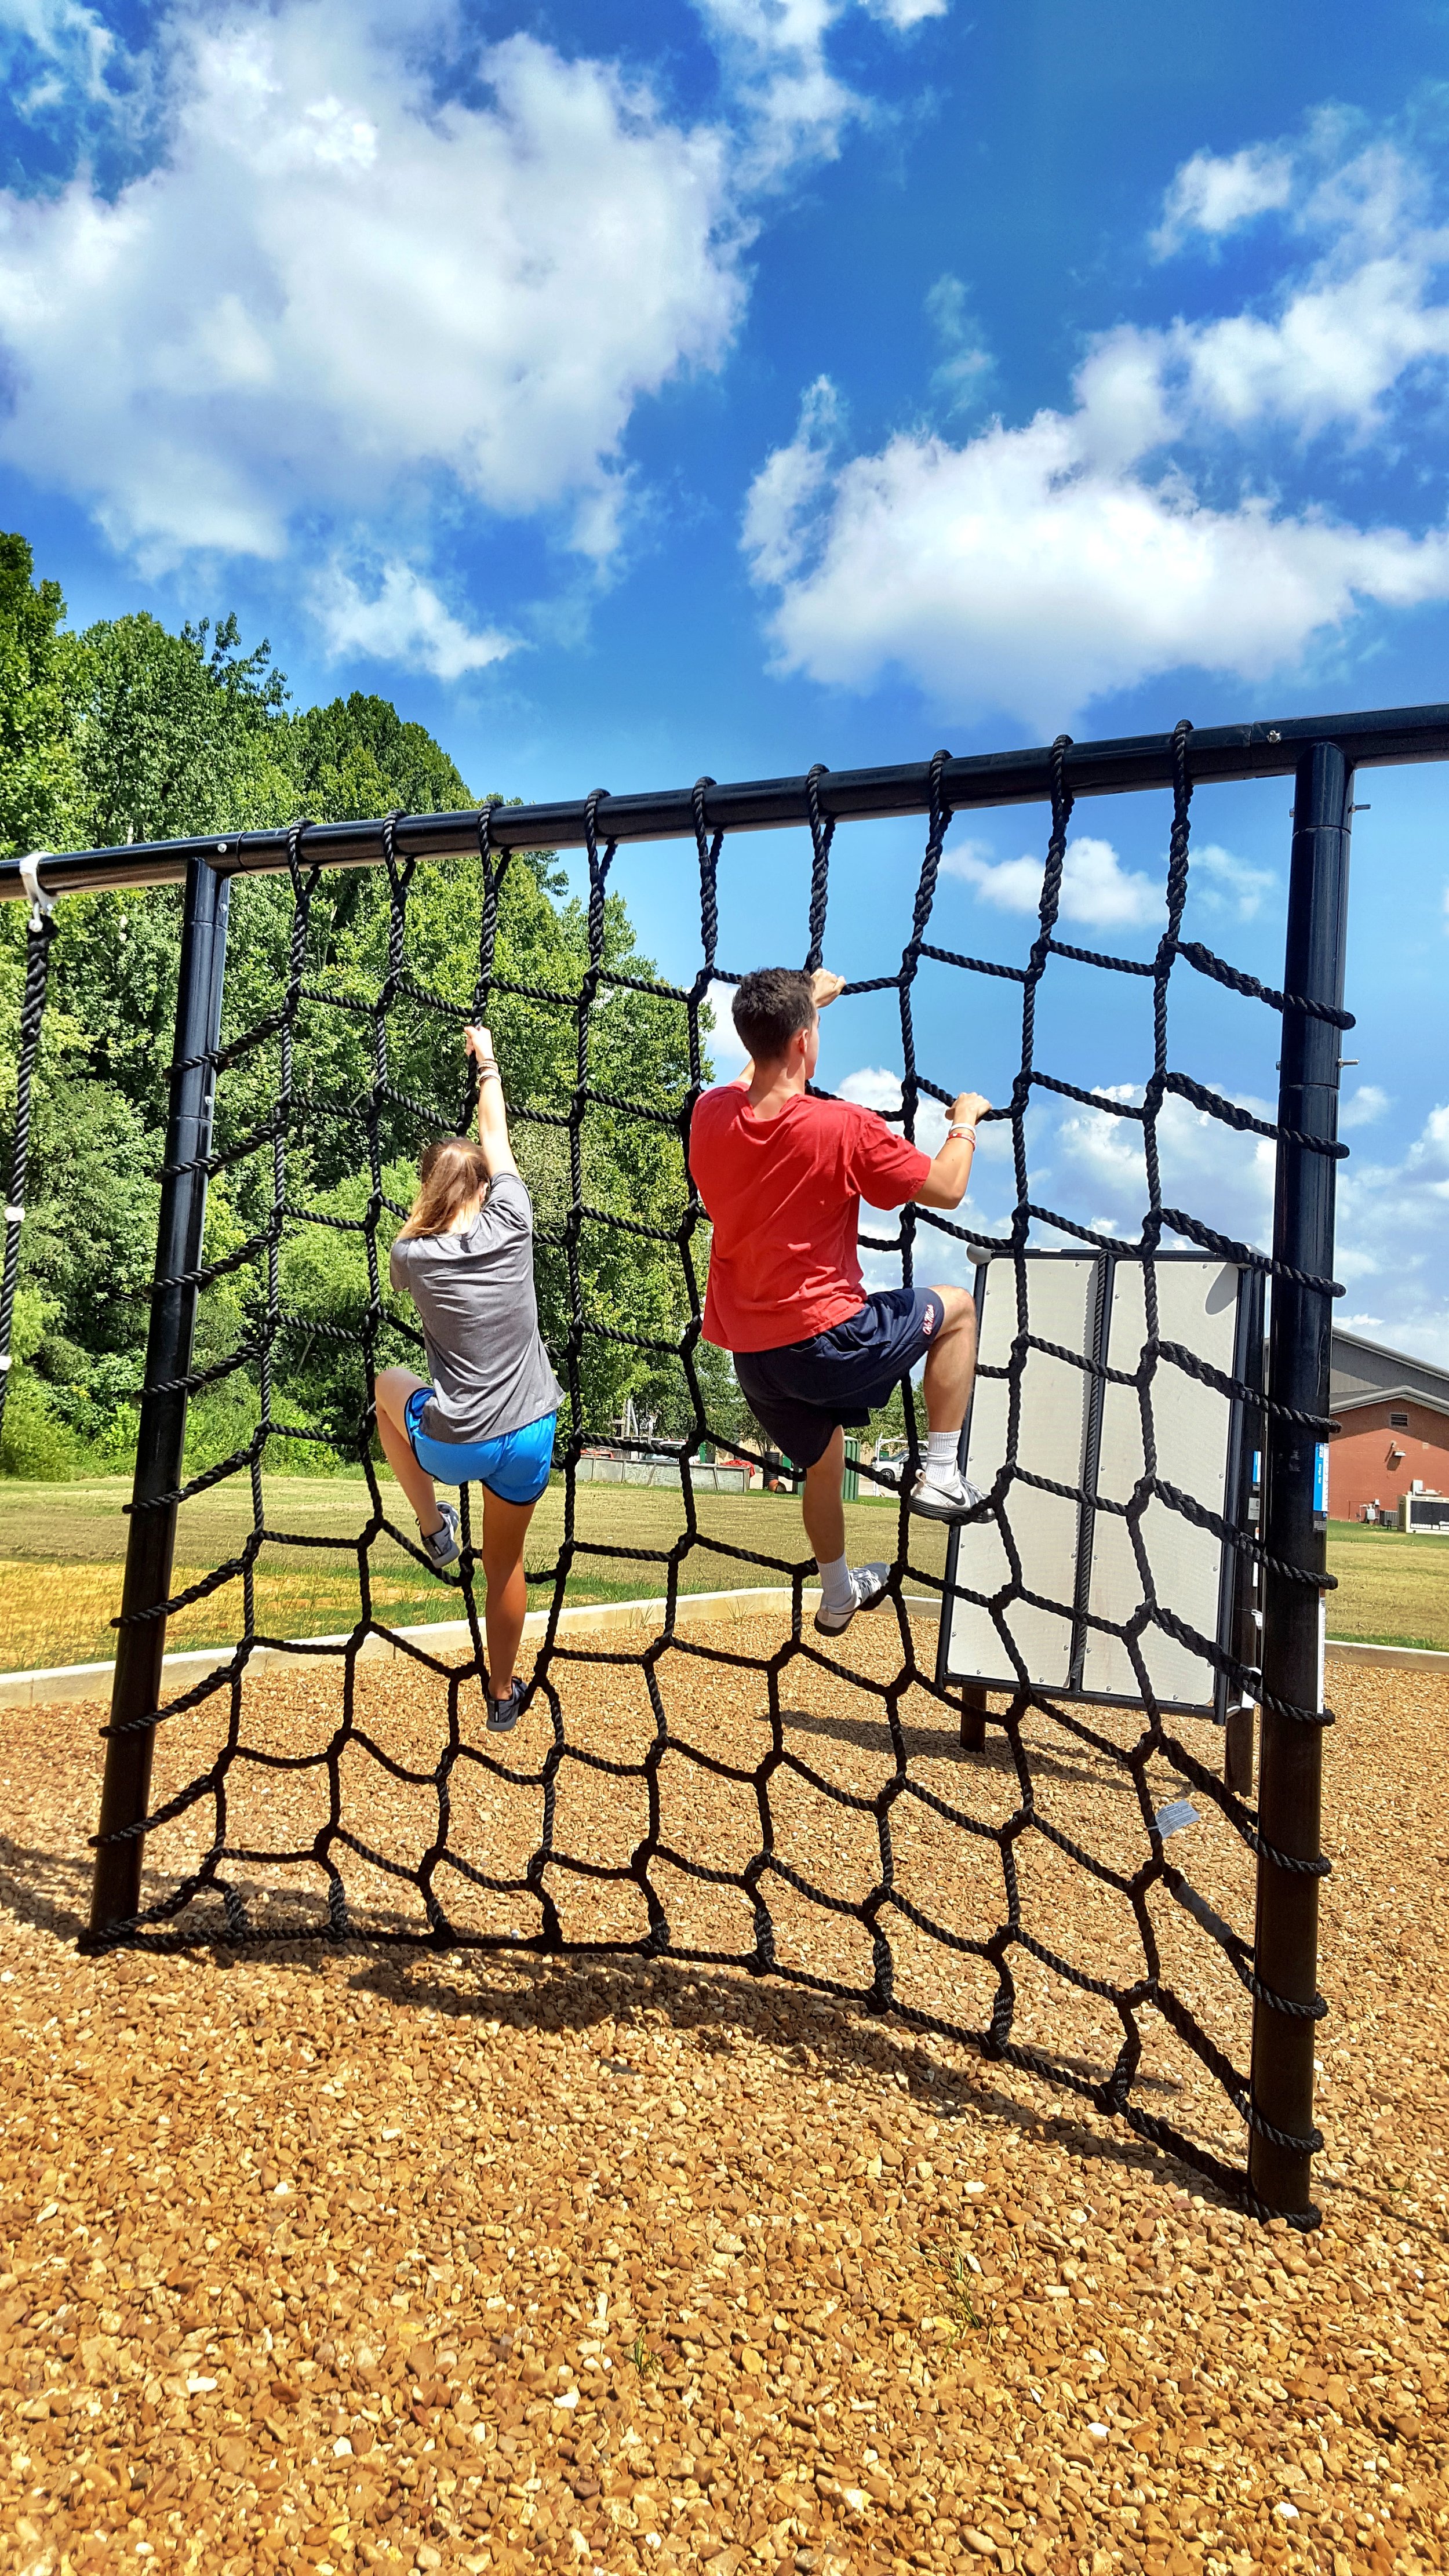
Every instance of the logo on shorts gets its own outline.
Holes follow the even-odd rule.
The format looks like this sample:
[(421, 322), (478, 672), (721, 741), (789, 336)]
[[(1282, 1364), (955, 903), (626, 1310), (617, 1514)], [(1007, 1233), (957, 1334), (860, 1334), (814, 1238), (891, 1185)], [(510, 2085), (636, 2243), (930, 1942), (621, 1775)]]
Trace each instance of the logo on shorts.
[(936, 1318), (936, 1312), (934, 1308), (928, 1306), (923, 1314), (921, 1328), (924, 1336), (929, 1338), (934, 1329)]

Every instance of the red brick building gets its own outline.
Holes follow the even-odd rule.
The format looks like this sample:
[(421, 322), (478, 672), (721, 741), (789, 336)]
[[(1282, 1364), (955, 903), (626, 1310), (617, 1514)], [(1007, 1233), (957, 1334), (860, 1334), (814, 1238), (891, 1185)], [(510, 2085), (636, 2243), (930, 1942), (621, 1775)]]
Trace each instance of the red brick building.
[(1396, 1514), (1399, 1498), (1419, 1485), (1425, 1492), (1449, 1495), (1449, 1373), (1336, 1328), (1332, 1337), (1330, 1410), (1343, 1427), (1329, 1449), (1329, 1512), (1334, 1520), (1362, 1519), (1366, 1506), (1376, 1503), (1386, 1518)]

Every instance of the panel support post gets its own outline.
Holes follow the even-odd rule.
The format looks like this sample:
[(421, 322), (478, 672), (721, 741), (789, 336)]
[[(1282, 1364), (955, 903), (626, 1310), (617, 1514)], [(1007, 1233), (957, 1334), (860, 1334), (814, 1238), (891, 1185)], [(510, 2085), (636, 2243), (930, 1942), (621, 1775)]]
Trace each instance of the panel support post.
[(219, 1037), (230, 882), (202, 858), (192, 857), (186, 874), (174, 1047), (152, 1305), (140, 1412), (122, 1611), (111, 1704), (112, 1733), (107, 1740), (89, 1942), (101, 1946), (134, 1918), (139, 1909), (144, 1837), (138, 1829), (148, 1812), (156, 1711), (159, 1706), (167, 1624), (165, 1616), (141, 1617), (169, 1598), (177, 1520), (174, 1495), (182, 1476), (188, 1405), (184, 1382), (191, 1365), (207, 1188), (204, 1160), (210, 1149), (216, 1073), (212, 1059)]
[[(1265, 1567), (1261, 1741), (1255, 1963), (1260, 1989), (1254, 2009), (1251, 2088), (1255, 2125), (1249, 2149), (1249, 2178), (1258, 2201), (1271, 2211), (1312, 2219), (1311, 2186), (1319, 1877), (1273, 1858), (1312, 1864), (1320, 1858), (1322, 1727), (1280, 1712), (1274, 1701), (1317, 1715), (1322, 1704), (1321, 1593), (1312, 1583), (1293, 1582)], [(1316, 1431), (1283, 1418), (1274, 1405), (1323, 1418), (1329, 1405), (1336, 1166), (1332, 1156), (1282, 1135), (1277, 1146), (1274, 1259), (1315, 1284), (1275, 1275), (1271, 1298), (1264, 1533), (1269, 1558), (1316, 1573), (1324, 1571), (1325, 1542), (1315, 1527)], [(1342, 1009), (1349, 860), (1351, 772), (1339, 746), (1321, 741), (1305, 751), (1297, 770), (1288, 908), (1278, 1123), (1283, 1130), (1330, 1142), (1336, 1138), (1341, 1029), (1292, 1004), (1295, 999)]]
[(983, 1750), (986, 1742), (987, 1695), (986, 1686), (968, 1683), (962, 1686), (961, 1701), (960, 1742), (962, 1750), (977, 1751)]

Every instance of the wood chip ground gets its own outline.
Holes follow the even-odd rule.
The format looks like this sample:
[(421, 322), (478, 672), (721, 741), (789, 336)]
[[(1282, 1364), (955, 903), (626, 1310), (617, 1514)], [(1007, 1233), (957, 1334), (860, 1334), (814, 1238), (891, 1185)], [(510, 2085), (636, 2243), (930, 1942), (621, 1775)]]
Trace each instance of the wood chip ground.
[[(24, 2571), (490, 2569), (786, 2571), (841, 2576), (980, 2568), (1068, 2576), (1383, 2572), (1448, 2564), (1449, 2118), (1441, 1927), (1449, 1886), (1448, 1685), (1434, 1677), (1331, 1666), (1325, 1887), (1319, 2233), (1245, 2221), (1187, 2169), (1060, 2089), (850, 2003), (722, 1966), (292, 1940), (164, 1955), (79, 1956), (100, 1759), (96, 1705), (8, 1713), (0, 1740), (6, 1879), (0, 1923), (0, 2518), (6, 2563)], [(857, 1686), (893, 1670), (891, 1638), (860, 1621), (828, 1670), (798, 1660), (782, 1680), (784, 1742), (847, 1806), (785, 1764), (767, 1782), (778, 1856), (766, 1887), (781, 1959), (811, 1976), (868, 1984), (871, 1946), (855, 1913), (880, 1859), (872, 1801), (897, 1764), (878, 1701)], [(940, 1704), (915, 1692), (899, 1711), (912, 1794), (891, 1809), (899, 1882), (919, 1917), (970, 1937), (1001, 1919), (1001, 1853), (949, 1817), (1001, 1825), (1017, 1795), (1000, 1743), (964, 1757)], [(607, 1872), (639, 1839), (652, 1716), (636, 1668), (594, 1660), (560, 1669), (570, 1754), (557, 1768), (555, 1845)], [(380, 1860), (411, 1869), (437, 1839), (444, 1686), (393, 1664), (359, 1674), (357, 1727), (423, 1781), (398, 1782), (354, 1739), (338, 1758), (349, 1820)], [(659, 1767), (660, 1836), (724, 1876), (652, 1866), (677, 1941), (731, 1950), (754, 1937), (739, 1879), (762, 1844), (756, 1789), (674, 1754)], [(524, 1871), (541, 1829), (545, 1712), (491, 1746), (465, 1699), (447, 1847), (505, 1883)], [(1027, 1915), (1059, 1957), (1116, 1977), (1133, 1963), (1131, 1910), (1035, 1832), (1018, 1852)], [(1031, 1753), (1044, 1815), (1114, 1865), (1143, 1849), (1136, 1799), (1111, 1761), (1037, 1724)], [(659, 1678), (671, 1724), (710, 1762), (753, 1773), (769, 1740), (760, 1674), (670, 1655)], [(301, 1770), (233, 1765), (230, 1832), (253, 1850), (307, 1852), (325, 1815), (326, 1759)], [(1111, 2063), (1116, 2015), (1020, 1958), (1017, 2032), (1090, 2079)], [(1188, 2052), (1148, 2013), (1140, 2098), (1209, 2146), (1241, 2154), (1242, 2125)], [(285, 1762), (336, 1742), (335, 1677), (261, 1677), (243, 1696), (245, 1741)], [(1158, 1889), (1165, 1971), (1241, 2066), (1248, 2005), (1210, 1940)], [(889, 1925), (901, 1999), (970, 2025), (985, 2018), (991, 1975), (896, 1912)], [(643, 1926), (632, 1881), (551, 1865), (545, 1875), (569, 1937), (632, 1938)], [(1168, 1847), (1212, 1906), (1242, 1925), (1252, 1882), (1238, 1838), (1209, 1813)], [(316, 1916), (322, 1874), (307, 1860), (230, 1870), (253, 1923), (286, 1928)], [(539, 1899), (439, 1866), (454, 1921), (532, 1934)], [(157, 1796), (205, 1770), (222, 1720), (218, 1703), (162, 1731)], [(422, 1920), (406, 1881), (341, 1851), (360, 1925)], [(147, 1900), (175, 1885), (205, 1847), (211, 1811), (191, 1807), (149, 1850)], [(776, 1639), (756, 1625), (728, 1638), (761, 1658)]]

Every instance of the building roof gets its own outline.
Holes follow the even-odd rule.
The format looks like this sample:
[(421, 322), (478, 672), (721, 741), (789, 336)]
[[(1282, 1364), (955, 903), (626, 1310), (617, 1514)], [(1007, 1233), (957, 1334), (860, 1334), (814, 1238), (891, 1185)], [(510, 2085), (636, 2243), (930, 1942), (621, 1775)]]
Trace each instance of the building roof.
[(1336, 1327), (1332, 1332), (1330, 1409), (1336, 1414), (1387, 1401), (1412, 1400), (1449, 1416), (1449, 1372)]

